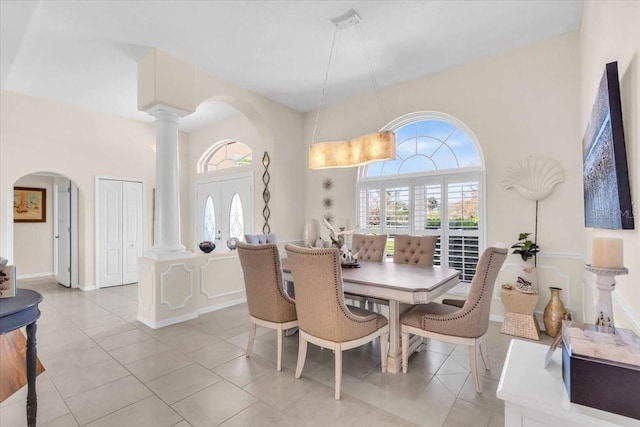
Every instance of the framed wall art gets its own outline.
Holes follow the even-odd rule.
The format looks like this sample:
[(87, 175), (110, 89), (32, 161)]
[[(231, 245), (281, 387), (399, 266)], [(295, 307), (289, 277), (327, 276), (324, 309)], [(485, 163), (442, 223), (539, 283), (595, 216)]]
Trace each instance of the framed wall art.
[(14, 187), (14, 222), (18, 223), (23, 222), (46, 222), (46, 188)]
[(584, 190), (585, 226), (606, 229), (634, 229), (634, 219), (627, 165), (621, 98), (617, 62), (607, 63), (601, 80), (583, 142), (584, 152), (583, 174)]

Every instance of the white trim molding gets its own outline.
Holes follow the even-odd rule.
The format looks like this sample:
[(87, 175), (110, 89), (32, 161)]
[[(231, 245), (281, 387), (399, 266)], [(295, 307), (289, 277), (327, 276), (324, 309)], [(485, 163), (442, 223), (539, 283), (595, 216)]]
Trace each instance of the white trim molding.
[[(171, 310), (175, 310), (186, 307), (187, 302), (193, 297), (193, 271), (188, 267), (186, 263), (179, 263), (175, 264), (170, 264), (166, 270), (160, 276), (160, 302), (165, 305)], [(186, 294), (181, 304), (173, 305), (172, 302), (165, 298), (165, 294), (169, 292), (165, 289), (169, 286), (176, 287), (184, 287), (185, 283), (168, 283), (166, 280), (169, 273), (174, 269), (177, 269), (180, 268), (188, 274), (188, 278), (186, 286), (188, 286), (188, 294)]]

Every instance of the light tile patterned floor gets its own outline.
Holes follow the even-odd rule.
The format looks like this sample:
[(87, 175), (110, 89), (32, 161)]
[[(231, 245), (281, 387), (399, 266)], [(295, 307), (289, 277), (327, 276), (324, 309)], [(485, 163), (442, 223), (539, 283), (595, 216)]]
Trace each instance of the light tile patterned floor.
[[(499, 333), (499, 324), (491, 323), (488, 340), (492, 371), (485, 371), (480, 362), (484, 394), (476, 394), (470, 377), (467, 348), (433, 341), (427, 343), (428, 350), (411, 356), (408, 374), (381, 374), (378, 343), (370, 344), (344, 353), (342, 400), (333, 400), (333, 354), (310, 345), (302, 379), (294, 379), (298, 334), (286, 338), (282, 372), (275, 371), (276, 333), (260, 327), (252, 358), (244, 358), (248, 333), (246, 304), (203, 315), (194, 320), (156, 330), (150, 329), (136, 320), (137, 285), (130, 285), (85, 292), (64, 288), (48, 278), (19, 281), (19, 287), (35, 289), (44, 296), (37, 334), (39, 357), (47, 371), (38, 377), (38, 425), (44, 427), (85, 426), (151, 427), (170, 426), (416, 426), (500, 426), (504, 424), (502, 401), (494, 397), (510, 337)], [(10, 427), (26, 425), (25, 405), (26, 386), (0, 405), (0, 426)]]

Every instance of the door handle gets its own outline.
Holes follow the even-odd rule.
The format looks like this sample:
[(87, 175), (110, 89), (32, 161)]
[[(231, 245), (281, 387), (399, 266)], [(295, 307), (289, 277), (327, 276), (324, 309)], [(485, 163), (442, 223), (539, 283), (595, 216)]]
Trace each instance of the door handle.
[(129, 247), (134, 247), (134, 244), (129, 244)]
[(59, 237), (59, 235), (55, 235), (54, 238), (58, 239)]

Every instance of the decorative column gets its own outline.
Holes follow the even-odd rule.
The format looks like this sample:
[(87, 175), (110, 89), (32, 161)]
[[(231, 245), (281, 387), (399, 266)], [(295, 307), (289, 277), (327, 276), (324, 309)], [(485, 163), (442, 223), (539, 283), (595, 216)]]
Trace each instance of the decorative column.
[(191, 255), (181, 243), (180, 228), (180, 196), (178, 158), (178, 125), (180, 118), (186, 114), (185, 111), (159, 104), (146, 111), (156, 118), (156, 181), (155, 204), (154, 244), (150, 251), (144, 255), (152, 258), (161, 259), (185, 257)]

